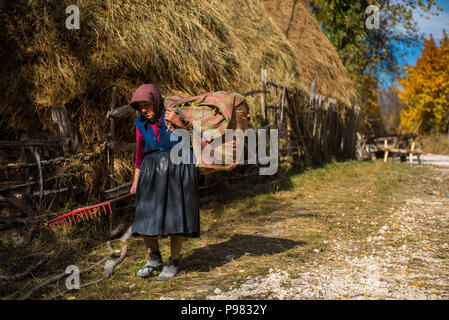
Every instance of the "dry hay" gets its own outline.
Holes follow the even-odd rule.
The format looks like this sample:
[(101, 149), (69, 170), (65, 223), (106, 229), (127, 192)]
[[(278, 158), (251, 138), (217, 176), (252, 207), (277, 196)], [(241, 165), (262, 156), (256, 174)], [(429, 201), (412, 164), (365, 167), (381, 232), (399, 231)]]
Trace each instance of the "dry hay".
[[(1, 103), (2, 113), (11, 116), (3, 118), (2, 127), (17, 132), (28, 132), (33, 138), (53, 134), (48, 111), (50, 106), (65, 104), (76, 121), (87, 145), (95, 139), (97, 129), (109, 105), (110, 86), (119, 86), (122, 103), (126, 103), (135, 88), (143, 82), (158, 84), (165, 95), (176, 94), (194, 95), (214, 90), (234, 90), (240, 92), (253, 89), (258, 85), (258, 71), (262, 66), (273, 65), (281, 75), (289, 75), (295, 68), (294, 51), (280, 34), (275, 24), (257, 17), (265, 15), (263, 10), (255, 0), (239, 1), (130, 1), (79, 1), (81, 30), (66, 30), (65, 25), (67, 1), (45, 2), (35, 0), (3, 3), (0, 8), (2, 39)], [(35, 111), (41, 118), (37, 122)], [(238, 7), (238, 12), (228, 9)], [(130, 138), (134, 132), (129, 131)]]
[[(7, 139), (52, 137), (53, 131), (49, 115), (49, 106), (66, 104), (82, 134), (85, 148), (95, 143), (99, 128), (108, 107), (111, 86), (119, 86), (121, 103), (126, 103), (135, 89), (142, 83), (157, 83), (164, 94), (196, 95), (215, 90), (251, 91), (259, 86), (259, 74), (262, 67), (275, 68), (278, 82), (305, 89), (313, 76), (318, 78), (319, 93), (328, 94), (346, 101), (351, 90), (343, 75), (344, 69), (335, 51), (320, 30), (317, 23), (302, 3), (297, 3), (294, 23), (302, 21), (302, 40), (298, 43), (299, 32), (290, 31), (291, 42), (285, 37), (282, 23), (279, 28), (271, 19), (258, 0), (201, 1), (197, 0), (181, 1), (105, 1), (56, 1), (22, 0), (11, 2), (4, 2), (0, 5), (1, 49), (2, 61), (0, 87), (0, 101), (2, 112), (2, 131)], [(66, 7), (74, 3), (80, 7), (80, 30), (65, 29)], [(280, 6), (284, 21), (290, 7), (286, 1)], [(269, 9), (277, 4), (275, 0), (264, 4), (277, 23), (276, 15)], [(133, 137), (132, 120), (123, 135)]]
[(295, 48), (295, 52), (297, 59), (297, 65), (298, 75), (307, 86), (304, 90), (308, 90), (313, 80), (316, 79), (317, 83), (317, 93), (335, 98), (348, 105), (352, 105), (357, 103), (357, 98), (355, 89), (351, 81), (347, 78), (345, 68), (335, 48), (321, 30), (319, 24), (311, 12), (306, 1), (302, 0), (297, 0), (296, 4), (293, 12), (293, 6), (294, 0), (263, 0), (263, 5), (268, 14), (279, 27), (287, 38), (290, 44)]

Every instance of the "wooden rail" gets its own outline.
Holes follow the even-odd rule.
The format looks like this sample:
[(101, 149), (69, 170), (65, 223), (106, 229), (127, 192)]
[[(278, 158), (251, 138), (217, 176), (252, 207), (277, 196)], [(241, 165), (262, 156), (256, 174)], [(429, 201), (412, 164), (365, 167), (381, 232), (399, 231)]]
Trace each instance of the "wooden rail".
[(28, 140), (14, 141), (0, 140), (0, 147), (27, 147), (31, 146), (35, 147), (50, 146), (57, 146), (57, 147), (68, 144), (68, 140)]

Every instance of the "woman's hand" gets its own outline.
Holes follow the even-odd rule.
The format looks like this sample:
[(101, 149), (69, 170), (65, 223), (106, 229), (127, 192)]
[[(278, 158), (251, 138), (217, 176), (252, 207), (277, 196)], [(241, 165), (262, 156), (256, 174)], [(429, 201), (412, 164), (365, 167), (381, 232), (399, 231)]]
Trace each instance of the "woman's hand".
[(136, 192), (137, 186), (137, 182), (133, 182), (131, 187), (130, 190), (130, 194), (135, 194)]
[(134, 178), (133, 181), (132, 185), (130, 189), (130, 194), (135, 194), (136, 192), (138, 181), (140, 170), (140, 168), (135, 168)]
[(167, 109), (165, 113), (165, 117), (163, 118), (167, 121), (169, 121), (172, 123), (176, 126), (180, 128), (185, 128), (184, 124), (183, 123), (177, 114), (171, 109)]

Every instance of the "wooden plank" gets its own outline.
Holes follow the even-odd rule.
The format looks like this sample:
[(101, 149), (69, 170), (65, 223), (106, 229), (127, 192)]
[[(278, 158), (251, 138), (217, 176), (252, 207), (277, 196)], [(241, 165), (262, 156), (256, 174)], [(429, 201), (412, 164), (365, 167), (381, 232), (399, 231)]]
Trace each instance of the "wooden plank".
[(41, 162), (39, 152), (38, 154), (38, 150), (35, 146), (34, 150), (34, 154), (36, 161), (38, 169), (39, 177), (38, 183), (39, 187), (39, 198), (40, 202), (42, 200), (43, 190), (43, 176)]
[[(26, 161), (31, 163), (32, 161), (35, 166), (36, 167), (27, 167), (25, 170), (25, 182), (35, 181), (37, 175), (36, 171), (37, 163), (33, 154), (30, 149), (32, 148), (25, 148), (24, 151), (25, 151)], [(24, 190), (23, 195), (26, 201), (27, 202), (31, 202), (32, 196), (32, 187), (30, 186)]]
[(413, 138), (411, 141), (411, 146), (409, 156), (409, 162), (412, 163), (413, 163), (413, 156), (414, 152), (413, 154), (415, 147), (415, 142)]
[(353, 112), (353, 117), (352, 136), (351, 153), (351, 157), (352, 159), (355, 155), (355, 151), (357, 143), (357, 136), (359, 121), (360, 108), (357, 105), (352, 108)]
[[(298, 108), (292, 108), (294, 112), (294, 118), (296, 126), (298, 131), (297, 132), (299, 135), (306, 158), (306, 161), (311, 161), (309, 144), (310, 140), (309, 137), (306, 137), (307, 141), (307, 145), (303, 134), (304, 133), (302, 133), (298, 114), (299, 112)], [(303, 121), (303, 127), (305, 131), (308, 125), (308, 118), (309, 114), (306, 115), (306, 120), (302, 119)], [(298, 148), (298, 155), (300, 155), (301, 154)]]
[(323, 131), (323, 145), (324, 159), (326, 162), (330, 161), (332, 152), (329, 146), (329, 141), (333, 138), (329, 136), (329, 129), (331, 125), (332, 111), (332, 105), (331, 98), (327, 98), (327, 106), (325, 114), (326, 114), (324, 122)]
[[(278, 95), (277, 92), (278, 90), (278, 86), (276, 85), (274, 86), (275, 90), (270, 89), (271, 95), (271, 100), (276, 106), (277, 104), (277, 99)], [(274, 110), (274, 119), (272, 123), (273, 123), (276, 128), (278, 127), (278, 114), (276, 108), (271, 108), (269, 109)], [(274, 69), (271, 69), (271, 80), (267, 82), (270, 83), (275, 84), (274, 81)], [(268, 121), (270, 122), (269, 118)], [(269, 110), (268, 107), (267, 110)]]
[[(410, 154), (410, 150), (404, 149), (399, 149), (390, 147), (386, 148), (383, 146), (371, 146), (372, 149), (382, 151), (387, 151), (390, 153), (406, 154), (406, 155)], [(413, 152), (413, 154), (423, 154), (424, 152), (420, 150), (416, 149)]]
[[(107, 144), (108, 148), (114, 152), (132, 152), (136, 151), (136, 142), (132, 143), (120, 143), (113, 141)], [(110, 170), (112, 170), (111, 168), (110, 166)]]
[(107, 200), (118, 197), (127, 193), (128, 193), (130, 188), (132, 184), (132, 182), (127, 182), (129, 183), (126, 183), (108, 190), (103, 191), (103, 194), (106, 200)]
[(282, 89), (281, 102), (280, 120), (279, 126), (278, 143), (278, 147), (279, 145), (280, 138), (282, 134), (283, 122), (284, 105), (285, 93), (285, 84)]
[(120, 107), (119, 107), (108, 111), (107, 116), (108, 117), (112, 117), (116, 119), (122, 118), (127, 116), (135, 112), (135, 108), (134, 110), (130, 105), (125, 105)]
[(65, 140), (71, 142), (68, 144), (63, 146), (63, 151), (66, 156), (73, 154), (82, 152), (81, 138), (79, 133), (75, 128), (72, 120), (70, 115), (68, 111), (64, 105), (60, 106), (54, 107), (51, 108), (51, 115), (55, 131), (59, 139)]
[[(267, 117), (266, 102), (266, 98), (265, 93), (262, 93), (261, 96), (261, 124), (262, 126), (267, 124)], [(261, 71), (261, 89), (262, 91), (266, 91), (266, 84), (267, 70), (262, 68)]]
[(282, 89), (283, 87), (283, 85), (276, 84), (272, 79), (271, 81), (267, 81), (266, 84), (268, 86), (272, 86), (276, 88)]
[(28, 140), (14, 141), (0, 140), (0, 147), (18, 147), (39, 146), (60, 146), (68, 144), (68, 141), (62, 140)]
[(253, 90), (243, 94), (243, 96), (248, 97), (246, 96), (251, 96), (251, 95), (263, 93), (266, 94), (264, 93), (269, 93), (269, 91), (267, 90), (256, 89), (258, 90)]
[[(22, 184), (5, 187), (0, 187), (0, 192), (8, 192), (16, 190), (26, 188), (37, 184), (39, 183), (35, 181), (31, 181), (31, 182), (24, 183)], [(81, 173), (78, 172), (74, 173), (70, 173), (58, 175), (49, 178), (43, 179), (43, 182), (46, 182), (54, 180), (65, 177), (71, 177), (79, 174)]]
[(313, 98), (316, 94), (317, 80), (315, 79), (311, 82), (310, 90), (310, 94), (311, 98), (313, 95)]
[[(60, 157), (53, 159), (45, 160), (41, 160), (41, 166), (56, 164), (60, 162), (71, 162), (76, 160), (77, 159), (84, 161), (90, 161), (97, 158), (100, 155), (97, 153), (79, 153), (81, 154), (74, 155), (72, 158)], [(36, 167), (38, 163), (34, 162), (24, 162), (20, 163), (12, 163), (0, 165), (0, 170), (9, 169), (16, 169), (23, 168)]]
[[(108, 175), (107, 177), (108, 181), (107, 185), (111, 188), (116, 185), (115, 181), (114, 162), (114, 150), (108, 147), (108, 160), (109, 158), (108, 164), (109, 166), (108, 171)], [(110, 109), (111, 113), (117, 105), (117, 87), (113, 86), (112, 91)], [(115, 139), (115, 119), (111, 117), (110, 124), (110, 133), (109, 137), (113, 142)], [(111, 234), (113, 227), (113, 217), (112, 213), (108, 216), (109, 224), (109, 231)], [(112, 204), (112, 211), (115, 207), (115, 204)]]

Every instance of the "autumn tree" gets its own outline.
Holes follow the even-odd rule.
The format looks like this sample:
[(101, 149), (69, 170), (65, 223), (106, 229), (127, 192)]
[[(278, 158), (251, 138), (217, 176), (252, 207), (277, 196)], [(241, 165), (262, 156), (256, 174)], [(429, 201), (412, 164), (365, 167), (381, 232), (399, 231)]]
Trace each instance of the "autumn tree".
[(424, 41), (424, 47), (420, 56), (415, 66), (408, 66), (405, 72), (405, 76), (398, 80), (400, 88), (399, 94), (401, 99), (406, 105), (401, 114), (401, 121), (402, 127), (412, 131), (419, 126), (419, 132), (430, 132), (438, 134), (448, 130), (449, 120), (449, 37), (445, 30), (443, 37), (439, 42), (439, 47), (432, 36), (428, 39)]

